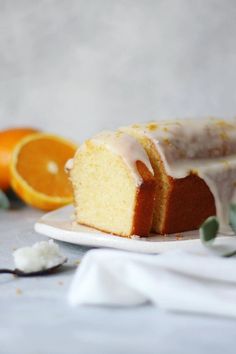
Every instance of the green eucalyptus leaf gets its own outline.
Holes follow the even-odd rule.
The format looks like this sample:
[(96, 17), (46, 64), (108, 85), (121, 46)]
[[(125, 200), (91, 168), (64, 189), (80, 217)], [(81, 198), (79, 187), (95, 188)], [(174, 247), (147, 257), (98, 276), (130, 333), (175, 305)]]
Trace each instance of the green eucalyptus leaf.
[(0, 190), (0, 209), (8, 209), (10, 207), (10, 203), (6, 195), (3, 191)]
[(217, 217), (215, 216), (210, 216), (212, 217), (208, 217), (201, 226), (199, 230), (200, 232), (200, 238), (203, 244), (208, 245), (209, 245), (213, 242), (216, 237), (218, 233), (219, 227), (219, 222)]
[(236, 232), (236, 204), (232, 204), (230, 205), (229, 216), (229, 223), (231, 227), (235, 234)]

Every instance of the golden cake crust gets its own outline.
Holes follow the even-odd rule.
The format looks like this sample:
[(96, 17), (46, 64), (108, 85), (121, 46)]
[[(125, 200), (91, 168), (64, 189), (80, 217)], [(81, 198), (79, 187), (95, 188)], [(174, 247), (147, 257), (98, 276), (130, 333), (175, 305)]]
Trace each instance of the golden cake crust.
[(159, 232), (162, 234), (169, 234), (198, 229), (208, 216), (216, 215), (216, 210), (213, 196), (205, 182), (199, 177), (196, 175), (192, 174), (184, 178), (178, 179), (169, 178), (170, 189), (169, 190), (166, 202), (166, 208), (165, 217)]
[(143, 181), (139, 187), (137, 192), (136, 201), (136, 206), (134, 212), (134, 219), (132, 235), (148, 236), (151, 228), (152, 222), (153, 213), (154, 205), (155, 192), (156, 184), (155, 179), (150, 173), (142, 162), (137, 161), (137, 167), (139, 172), (142, 177)]

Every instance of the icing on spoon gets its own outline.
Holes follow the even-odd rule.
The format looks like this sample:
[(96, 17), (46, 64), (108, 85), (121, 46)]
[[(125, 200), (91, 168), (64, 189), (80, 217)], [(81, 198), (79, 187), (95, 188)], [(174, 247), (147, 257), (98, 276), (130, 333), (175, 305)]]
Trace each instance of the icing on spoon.
[(10, 273), (22, 277), (31, 276), (44, 275), (49, 274), (53, 272), (63, 265), (67, 260), (60, 252), (59, 245), (55, 244), (53, 240), (47, 241), (49, 242), (44, 241), (36, 243), (31, 247), (24, 247), (17, 250), (13, 253), (14, 261), (16, 269), (0, 269), (0, 273)]

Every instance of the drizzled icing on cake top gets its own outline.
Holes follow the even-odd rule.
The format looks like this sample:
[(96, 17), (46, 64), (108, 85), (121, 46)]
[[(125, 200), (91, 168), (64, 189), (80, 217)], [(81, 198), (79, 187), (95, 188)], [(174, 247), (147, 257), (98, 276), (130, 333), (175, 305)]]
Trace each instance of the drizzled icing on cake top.
[(114, 153), (120, 156), (124, 161), (130, 170), (138, 186), (142, 183), (142, 178), (139, 173), (137, 169), (136, 162), (141, 161), (145, 165), (152, 175), (155, 175), (151, 165), (150, 161), (146, 152), (136, 139), (129, 135), (121, 132), (106, 132), (106, 131), (97, 135), (91, 139), (94, 143), (100, 145), (104, 145), (110, 149)]
[(135, 129), (150, 138), (155, 145), (164, 163), (166, 173), (173, 178), (183, 178), (187, 176), (191, 173), (196, 173), (205, 181), (212, 193), (215, 199), (217, 214), (221, 223), (221, 232), (229, 232), (228, 222), (229, 206), (231, 202), (236, 202), (236, 195), (235, 191), (236, 181), (236, 122), (209, 118), (207, 119), (182, 120), (153, 122), (146, 124), (140, 124), (134, 125), (130, 128)]

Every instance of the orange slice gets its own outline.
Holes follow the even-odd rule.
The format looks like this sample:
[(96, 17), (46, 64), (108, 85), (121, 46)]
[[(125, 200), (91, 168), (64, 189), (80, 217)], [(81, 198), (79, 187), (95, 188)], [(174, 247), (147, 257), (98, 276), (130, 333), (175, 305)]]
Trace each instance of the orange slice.
[(5, 190), (7, 190), (10, 186), (10, 164), (12, 153), (17, 143), (24, 137), (37, 132), (39, 131), (33, 128), (21, 127), (16, 127), (14, 128), (7, 129), (0, 131), (0, 189)]
[(52, 210), (64, 205), (71, 203), (73, 199), (72, 194), (72, 188), (64, 167), (67, 160), (73, 157), (77, 147), (72, 143), (57, 136), (41, 133), (37, 133), (29, 136), (21, 140), (16, 146), (13, 152), (10, 169), (11, 171), (11, 185), (13, 189), (24, 202), (38, 208), (45, 210)]

